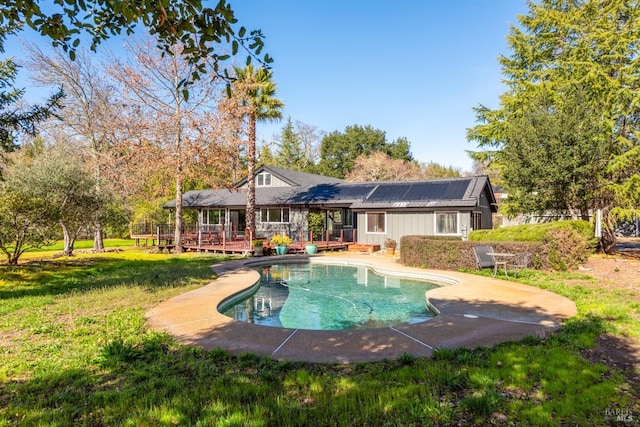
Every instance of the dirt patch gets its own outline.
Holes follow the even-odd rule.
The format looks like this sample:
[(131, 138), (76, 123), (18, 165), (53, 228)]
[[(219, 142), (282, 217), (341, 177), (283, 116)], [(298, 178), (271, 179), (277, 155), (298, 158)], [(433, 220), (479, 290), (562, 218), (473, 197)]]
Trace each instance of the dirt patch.
[(623, 258), (617, 255), (610, 256), (596, 256), (592, 257), (584, 264), (580, 266), (579, 271), (597, 279), (596, 283), (580, 283), (586, 286), (612, 290), (625, 291), (629, 292), (629, 296), (634, 300), (640, 302), (640, 260), (627, 258)]

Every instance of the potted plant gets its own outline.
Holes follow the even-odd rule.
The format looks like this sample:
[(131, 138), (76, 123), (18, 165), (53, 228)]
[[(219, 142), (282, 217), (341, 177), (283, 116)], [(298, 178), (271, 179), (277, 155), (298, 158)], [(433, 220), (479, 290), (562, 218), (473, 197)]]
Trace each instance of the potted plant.
[(252, 242), (253, 250), (253, 256), (258, 257), (262, 256), (263, 254), (263, 242), (260, 240), (255, 240)]
[(393, 239), (389, 238), (388, 237), (385, 241), (386, 254), (393, 255), (397, 246), (397, 242)]
[(318, 249), (317, 245), (312, 242), (307, 242), (305, 248), (307, 254), (316, 254)]
[(291, 244), (291, 238), (285, 235), (275, 235), (270, 242), (271, 246), (274, 246), (276, 250), (276, 254), (281, 255), (286, 254), (288, 245)]

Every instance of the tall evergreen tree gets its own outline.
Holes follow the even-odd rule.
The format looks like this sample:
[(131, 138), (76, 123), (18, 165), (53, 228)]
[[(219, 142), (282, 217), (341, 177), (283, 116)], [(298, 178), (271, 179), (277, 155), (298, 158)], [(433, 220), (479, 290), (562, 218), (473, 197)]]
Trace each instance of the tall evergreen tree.
[(278, 143), (278, 150), (276, 154), (276, 165), (288, 169), (301, 171), (306, 167), (305, 157), (305, 153), (302, 141), (295, 131), (291, 117), (289, 117), (286, 124), (283, 128)]
[(354, 125), (346, 127), (343, 133), (336, 131), (327, 134), (322, 140), (320, 150), (320, 160), (313, 171), (318, 173), (338, 178), (345, 178), (354, 167), (356, 158), (362, 155), (370, 155), (377, 151), (387, 154), (393, 158), (408, 161), (414, 160), (409, 150), (409, 142), (403, 137), (392, 143), (387, 143), (385, 132), (374, 128), (369, 125), (365, 126)]
[(508, 41), (512, 54), (499, 58), (509, 88), (501, 97), (498, 109), (479, 106), (476, 110), (478, 125), (469, 130), (468, 138), (476, 142), (483, 151), (476, 155), (477, 159), (491, 159), (504, 169), (504, 186), (510, 194), (512, 213), (533, 209), (539, 212), (550, 210), (581, 213), (602, 209), (604, 220), (601, 247), (608, 253), (617, 243), (613, 231), (616, 220), (640, 214), (640, 104), (637, 100), (640, 87), (639, 59), (640, 55), (640, 9), (635, 0), (544, 0), (539, 3), (528, 2), (528, 14), (520, 17), (520, 27), (512, 26)]
[(261, 165), (276, 166), (277, 164), (276, 160), (268, 144), (264, 144), (260, 150), (260, 152), (258, 160)]
[(410, 150), (410, 143), (406, 137), (400, 137), (391, 143), (386, 145), (387, 146), (384, 152), (392, 158), (394, 159), (401, 160), (407, 162), (413, 162), (414, 160), (413, 156)]
[[(0, 61), (0, 150), (7, 152), (13, 151), (16, 146), (15, 138), (17, 132), (25, 132), (34, 136), (37, 124), (49, 118), (58, 107), (63, 94), (61, 89), (42, 105), (35, 105), (26, 110), (18, 108), (16, 104), (21, 100), (24, 94), (24, 90), (15, 88), (14, 84), (17, 76), (18, 67), (12, 59), (8, 58)], [(16, 28), (8, 26), (0, 26), (0, 53), (4, 53), (4, 43), (7, 36), (15, 32)]]

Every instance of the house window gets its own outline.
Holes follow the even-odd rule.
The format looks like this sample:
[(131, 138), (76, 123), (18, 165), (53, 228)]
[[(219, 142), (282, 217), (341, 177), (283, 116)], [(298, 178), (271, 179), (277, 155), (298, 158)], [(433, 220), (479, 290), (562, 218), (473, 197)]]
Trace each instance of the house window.
[(386, 212), (366, 212), (366, 227), (367, 233), (386, 233)]
[(271, 173), (268, 173), (264, 172), (257, 175), (257, 180), (256, 185), (259, 186), (271, 186), (272, 184), (272, 177)]
[(458, 212), (436, 212), (436, 234), (459, 234), (458, 229)]
[(261, 222), (266, 223), (290, 223), (290, 208), (272, 208), (266, 209), (260, 209), (260, 214)]
[(215, 209), (213, 210), (203, 210), (202, 215), (202, 224), (207, 225), (220, 225), (225, 223), (225, 209)]

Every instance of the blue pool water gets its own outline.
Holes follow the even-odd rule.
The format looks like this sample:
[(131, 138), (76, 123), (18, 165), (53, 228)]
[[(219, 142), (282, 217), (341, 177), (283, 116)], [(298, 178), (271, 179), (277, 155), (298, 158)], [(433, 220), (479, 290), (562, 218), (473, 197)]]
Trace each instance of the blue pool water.
[(261, 284), (257, 291), (241, 301), (236, 301), (232, 306), (222, 307), (221, 313), (240, 321), (268, 326), (316, 330), (342, 330), (396, 326), (421, 322), (431, 318), (435, 315), (426, 305), (425, 291), (438, 286), (429, 282), (377, 275), (370, 268), (362, 267), (311, 263), (313, 264), (280, 264), (261, 268)]

